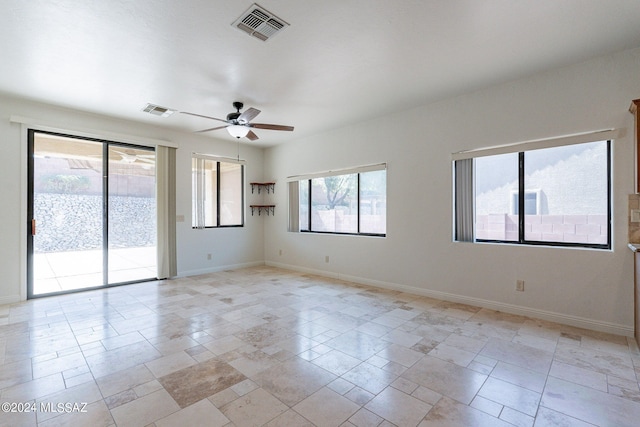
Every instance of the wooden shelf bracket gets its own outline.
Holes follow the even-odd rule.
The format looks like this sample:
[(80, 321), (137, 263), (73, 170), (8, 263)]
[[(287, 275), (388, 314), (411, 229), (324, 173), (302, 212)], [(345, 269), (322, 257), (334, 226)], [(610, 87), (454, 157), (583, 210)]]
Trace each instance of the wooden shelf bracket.
[(267, 193), (275, 192), (275, 182), (267, 182), (263, 183), (259, 182), (251, 182), (250, 185), (251, 185), (252, 193), (253, 194), (256, 188), (259, 195), (262, 189), (266, 190)]
[(275, 213), (275, 205), (250, 205), (251, 211), (252, 217), (257, 210), (259, 217), (263, 211), (265, 212), (267, 216), (271, 214), (272, 215), (276, 214)]

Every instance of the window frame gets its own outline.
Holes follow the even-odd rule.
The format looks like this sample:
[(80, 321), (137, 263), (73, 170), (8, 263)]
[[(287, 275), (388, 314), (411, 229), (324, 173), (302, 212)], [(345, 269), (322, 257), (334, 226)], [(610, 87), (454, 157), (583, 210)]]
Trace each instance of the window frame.
[[(216, 192), (215, 196), (216, 200), (216, 225), (205, 225), (201, 227), (194, 223), (192, 211), (192, 229), (204, 229), (227, 228), (237, 228), (244, 227), (246, 215), (245, 212), (245, 162), (213, 156), (205, 155), (194, 153), (191, 158), (192, 164), (192, 177), (195, 170), (193, 166), (193, 161), (199, 159), (216, 163)], [(221, 163), (237, 164), (241, 167), (240, 176), (240, 191), (241, 209), (240, 207), (241, 220), (240, 224), (221, 224), (221, 193)], [(193, 186), (193, 177), (192, 180), (192, 208), (193, 210), (194, 197), (198, 197)]]
[[(317, 234), (342, 235), (357, 236), (380, 237), (386, 237), (387, 234), (386, 229), (387, 224), (386, 217), (386, 205), (385, 208), (385, 233), (379, 233), (361, 232), (361, 191), (360, 186), (361, 182), (360, 175), (363, 173), (385, 170), (385, 201), (386, 195), (387, 170), (386, 163), (372, 167), (364, 166), (366, 167), (348, 169), (334, 172), (333, 171), (322, 174), (314, 174), (291, 180), (298, 183), (299, 186), (306, 181), (308, 198), (307, 203), (307, 219), (308, 229), (300, 229), (294, 230), (300, 233)], [(318, 178), (323, 178), (342, 175), (356, 175), (356, 194), (357, 200), (356, 204), (357, 216), (356, 223), (357, 223), (356, 232), (321, 231), (313, 230), (312, 217), (313, 213), (312, 206), (313, 197), (312, 184), (312, 180)], [(300, 212), (299, 203), (298, 204), (298, 213)]]
[[(518, 151), (518, 236), (518, 240), (480, 239), (476, 238), (475, 221), (476, 221), (475, 206), (475, 194), (474, 198), (473, 221), (474, 224), (473, 242), (484, 243), (497, 243), (515, 245), (546, 246), (611, 250), (612, 246), (612, 154), (612, 139), (605, 139), (600, 141), (596, 140), (594, 141), (582, 142), (585, 144), (595, 142), (606, 142), (607, 194), (607, 242), (603, 244), (597, 243), (564, 242), (556, 241), (552, 241), (530, 240), (525, 238), (525, 221), (526, 217), (525, 206), (525, 197), (527, 193), (533, 192), (533, 190), (526, 191), (525, 187), (525, 153), (534, 149)], [(474, 169), (473, 179), (475, 183), (475, 167)]]

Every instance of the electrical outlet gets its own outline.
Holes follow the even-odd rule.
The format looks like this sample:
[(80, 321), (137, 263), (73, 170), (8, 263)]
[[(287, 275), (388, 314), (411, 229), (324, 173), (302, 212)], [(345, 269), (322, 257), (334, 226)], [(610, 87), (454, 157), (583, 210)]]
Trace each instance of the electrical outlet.
[(212, 260), (212, 254), (210, 253), (208, 254), (207, 255), (207, 260)]
[(516, 285), (516, 291), (524, 292), (524, 280), (517, 280)]
[(327, 256), (329, 255), (325, 256), (325, 263), (329, 263), (329, 256)]

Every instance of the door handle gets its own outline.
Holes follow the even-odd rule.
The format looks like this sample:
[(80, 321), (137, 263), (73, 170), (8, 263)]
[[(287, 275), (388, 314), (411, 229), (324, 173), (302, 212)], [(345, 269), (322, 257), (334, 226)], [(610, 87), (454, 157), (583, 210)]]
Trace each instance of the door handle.
[(36, 221), (37, 220), (33, 219), (31, 221), (31, 232), (32, 236), (35, 236), (36, 234)]

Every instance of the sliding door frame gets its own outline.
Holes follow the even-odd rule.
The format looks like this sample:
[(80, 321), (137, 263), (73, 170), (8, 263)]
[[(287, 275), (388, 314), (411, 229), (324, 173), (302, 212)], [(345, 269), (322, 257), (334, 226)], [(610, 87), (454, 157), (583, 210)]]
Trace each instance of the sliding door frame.
[[(111, 287), (156, 280), (157, 277), (114, 283), (109, 283), (109, 169), (109, 148), (114, 146), (142, 150), (156, 153), (155, 147), (91, 137), (53, 131), (43, 130), (27, 127), (27, 197), (26, 252), (26, 260), (27, 266), (26, 277), (27, 299), (31, 299)], [(102, 144), (102, 224), (103, 228), (102, 235), (102, 285), (43, 294), (34, 294), (34, 234), (38, 225), (34, 221), (34, 179), (35, 165), (34, 158), (35, 138), (36, 134), (42, 134), (79, 140), (97, 142)]]

